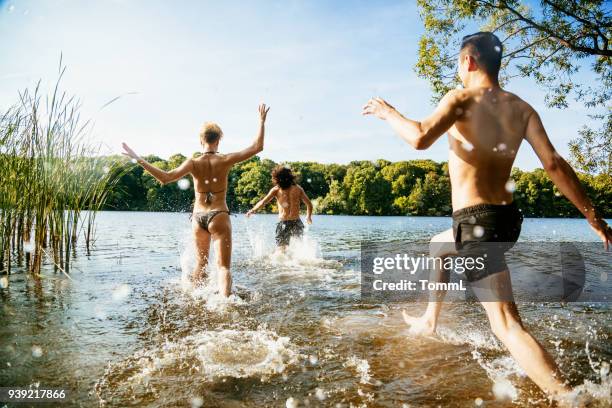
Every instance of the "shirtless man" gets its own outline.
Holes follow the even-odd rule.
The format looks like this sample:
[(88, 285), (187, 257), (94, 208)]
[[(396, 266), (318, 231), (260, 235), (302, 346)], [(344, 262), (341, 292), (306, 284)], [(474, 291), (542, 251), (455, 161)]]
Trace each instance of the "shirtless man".
[(289, 244), (292, 237), (302, 237), (304, 226), (300, 218), (300, 205), (303, 200), (307, 209), (307, 214), (306, 223), (312, 224), (312, 204), (301, 186), (297, 185), (295, 181), (295, 177), (291, 170), (285, 166), (279, 165), (273, 170), (272, 175), (274, 186), (265, 197), (258, 202), (252, 209), (247, 212), (246, 216), (249, 217), (275, 198), (277, 201), (280, 220), (276, 228), (276, 243), (280, 251), (284, 251)]
[[(522, 217), (513, 200), (511, 189), (506, 188), (514, 160), (524, 138), (531, 145), (553, 182), (587, 219), (591, 227), (603, 242), (606, 249), (612, 240), (612, 231), (592, 205), (570, 165), (558, 154), (548, 138), (538, 114), (530, 105), (515, 95), (500, 88), (498, 77), (502, 55), (502, 44), (493, 33), (481, 32), (463, 38), (458, 60), (458, 73), (465, 88), (451, 91), (444, 96), (433, 113), (420, 122), (405, 118), (390, 105), (380, 98), (372, 98), (363, 108), (363, 115), (373, 115), (388, 122), (395, 132), (417, 150), (428, 149), (443, 133), (448, 132), (449, 150), (449, 171), (452, 189), (453, 228), (433, 237), (431, 247), (432, 255), (440, 258), (460, 254), (463, 241), (498, 242), (515, 242), (520, 232)], [(552, 358), (527, 330), (522, 323), (515, 304), (511, 298), (492, 302), (481, 299), (493, 332), (502, 341), (525, 372), (540, 388), (553, 396), (566, 394), (569, 390)], [(418, 319), (403, 313), (407, 324), (418, 332), (431, 334), (435, 331), (444, 293), (439, 293), (428, 304), (426, 312)], [(487, 269), (486, 276), (467, 276), (468, 280), (478, 281), (478, 286), (497, 290), (511, 287), (510, 276), (502, 255), (501, 260)], [(448, 271), (439, 271), (438, 280), (448, 282)]]
[(241, 151), (227, 154), (218, 153), (219, 143), (223, 135), (221, 128), (217, 124), (210, 122), (205, 123), (200, 133), (200, 141), (203, 148), (203, 153), (200, 157), (186, 160), (178, 167), (170, 171), (166, 171), (159, 169), (147, 162), (134, 152), (127, 144), (123, 143), (124, 152), (123, 154), (135, 160), (154, 177), (163, 184), (176, 181), (190, 174), (193, 180), (195, 193), (195, 199), (192, 220), (192, 225), (197, 251), (197, 265), (192, 275), (193, 281), (198, 284), (202, 283), (207, 276), (206, 271), (211, 240), (215, 243), (215, 249), (218, 261), (218, 277), (219, 293), (227, 297), (231, 294), (232, 280), (230, 270), (232, 243), (231, 223), (226, 198), (229, 171), (234, 164), (247, 160), (263, 150), (264, 144), (265, 122), (269, 108), (262, 103), (259, 107), (259, 130), (256, 138), (250, 146)]

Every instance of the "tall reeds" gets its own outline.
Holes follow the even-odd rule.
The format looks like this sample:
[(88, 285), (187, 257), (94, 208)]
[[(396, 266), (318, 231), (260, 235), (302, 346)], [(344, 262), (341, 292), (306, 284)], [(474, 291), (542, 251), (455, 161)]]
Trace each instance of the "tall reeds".
[(60, 65), (60, 75), (52, 92), (47, 96), (41, 95), (40, 82), (32, 90), (28, 89), (20, 93), (18, 103), (0, 115), (0, 226), (1, 230), (0, 253), (0, 270), (9, 273), (15, 266), (26, 267), (31, 271), (37, 273), (45, 262), (51, 263), (64, 272), (69, 271), (79, 235), (83, 232), (87, 251), (91, 244), (96, 211), (100, 209), (110, 188), (117, 178), (117, 171), (114, 165), (101, 157), (96, 157), (100, 149), (89, 142), (90, 122), (82, 120), (79, 114), (80, 102), (60, 91), (60, 83), (65, 69)]

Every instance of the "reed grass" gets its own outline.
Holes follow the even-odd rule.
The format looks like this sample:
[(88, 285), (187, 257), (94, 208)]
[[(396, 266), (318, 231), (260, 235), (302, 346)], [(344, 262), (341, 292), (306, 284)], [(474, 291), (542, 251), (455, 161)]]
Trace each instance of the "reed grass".
[(0, 270), (9, 274), (14, 267), (24, 267), (37, 274), (44, 263), (51, 263), (63, 272), (69, 272), (71, 260), (75, 254), (79, 235), (83, 232), (86, 251), (91, 250), (96, 212), (101, 208), (109, 190), (118, 178), (118, 166), (99, 156), (99, 147), (89, 142), (92, 127), (90, 122), (80, 118), (80, 102), (59, 89), (66, 68), (60, 65), (60, 72), (54, 88), (48, 96), (41, 95), (40, 82), (32, 89), (27, 89), (19, 93), (19, 101), (0, 115), (0, 227), (2, 231), (0, 245)]

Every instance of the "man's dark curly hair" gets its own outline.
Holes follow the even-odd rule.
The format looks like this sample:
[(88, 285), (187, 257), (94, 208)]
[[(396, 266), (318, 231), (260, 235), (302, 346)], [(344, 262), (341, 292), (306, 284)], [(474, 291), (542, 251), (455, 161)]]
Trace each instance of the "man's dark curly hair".
[(295, 184), (296, 184), (295, 180), (296, 178), (291, 169), (282, 165), (278, 165), (272, 172), (272, 177), (274, 184), (278, 186), (282, 189), (286, 189)]

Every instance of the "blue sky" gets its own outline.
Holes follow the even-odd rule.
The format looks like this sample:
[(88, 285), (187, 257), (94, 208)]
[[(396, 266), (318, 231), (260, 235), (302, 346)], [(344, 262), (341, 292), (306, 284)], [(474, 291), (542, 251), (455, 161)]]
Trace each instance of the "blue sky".
[[(122, 140), (130, 144), (141, 154), (155, 153), (164, 158), (178, 152), (189, 154), (199, 149), (198, 131), (203, 121), (217, 121), (226, 133), (220, 150), (227, 152), (245, 147), (254, 137), (257, 126), (256, 106), (263, 100), (271, 106), (264, 157), (279, 161), (313, 161), (346, 163), (350, 161), (382, 158), (395, 161), (419, 158), (447, 160), (447, 141), (443, 137), (428, 151), (413, 151), (393, 134), (384, 122), (360, 116), (361, 107), (371, 95), (384, 97), (408, 117), (420, 119), (431, 110), (429, 85), (414, 74), (419, 36), (423, 30), (414, 1), (177, 1), (24, 1), (0, 1), (0, 108), (5, 108), (17, 101), (17, 92), (41, 79), (47, 87), (55, 81), (60, 53), (68, 68), (64, 81), (65, 90), (81, 97), (84, 117), (95, 119), (94, 138), (104, 143), (104, 153), (119, 153)], [(526, 80), (518, 80), (506, 87), (539, 109), (550, 136), (560, 152), (566, 155), (568, 142), (588, 119), (584, 108), (577, 104), (563, 111), (544, 108), (544, 94)], [(525, 170), (541, 166), (527, 144), (523, 145), (516, 164)], [(102, 105), (122, 94), (120, 99), (101, 110)]]

